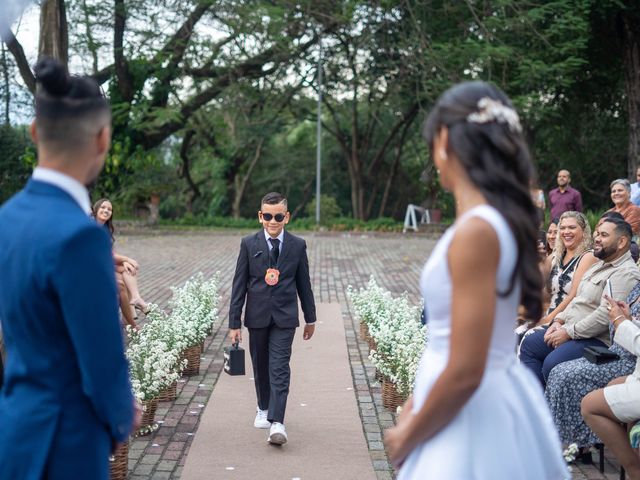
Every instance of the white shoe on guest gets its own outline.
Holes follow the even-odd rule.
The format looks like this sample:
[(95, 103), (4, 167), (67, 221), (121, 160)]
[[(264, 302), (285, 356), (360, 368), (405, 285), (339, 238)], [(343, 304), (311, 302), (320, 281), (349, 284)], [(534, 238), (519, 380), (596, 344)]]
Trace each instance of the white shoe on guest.
[(282, 423), (274, 422), (271, 424), (270, 433), (268, 438), (268, 442), (275, 445), (281, 445), (285, 444), (288, 440), (284, 425)]
[(254, 422), (254, 428), (266, 429), (271, 427), (271, 423), (267, 419), (268, 414), (268, 410), (261, 410), (258, 406), (257, 410), (256, 415)]

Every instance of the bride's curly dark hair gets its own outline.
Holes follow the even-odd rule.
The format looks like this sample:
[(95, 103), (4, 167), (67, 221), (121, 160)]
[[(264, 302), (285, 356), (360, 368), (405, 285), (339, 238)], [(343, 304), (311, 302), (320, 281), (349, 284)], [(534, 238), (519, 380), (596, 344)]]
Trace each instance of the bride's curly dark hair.
[(446, 91), (439, 99), (427, 119), (422, 133), (433, 151), (433, 139), (443, 126), (448, 128), (448, 147), (460, 161), (471, 181), (482, 193), (490, 204), (504, 216), (514, 235), (518, 249), (518, 257), (507, 291), (497, 293), (501, 296), (509, 295), (518, 282), (521, 286), (521, 303), (526, 309), (528, 318), (541, 318), (542, 277), (538, 265), (538, 256), (536, 248), (537, 230), (536, 210), (530, 194), (529, 184), (535, 174), (529, 150), (520, 127), (502, 118), (480, 122), (468, 120), (469, 114), (477, 113), (479, 101), (484, 98), (495, 100), (512, 109), (512, 102), (500, 89), (489, 83), (475, 81), (458, 84)]

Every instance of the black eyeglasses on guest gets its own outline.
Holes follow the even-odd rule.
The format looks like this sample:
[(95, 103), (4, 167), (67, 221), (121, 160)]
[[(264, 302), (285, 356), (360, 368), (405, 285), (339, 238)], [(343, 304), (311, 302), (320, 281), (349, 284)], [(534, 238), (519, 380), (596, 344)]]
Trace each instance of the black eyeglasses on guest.
[(280, 223), (281, 222), (285, 219), (286, 215), (286, 214), (279, 213), (274, 215), (269, 213), (262, 213), (262, 218), (266, 221), (271, 221), (274, 217), (276, 222)]

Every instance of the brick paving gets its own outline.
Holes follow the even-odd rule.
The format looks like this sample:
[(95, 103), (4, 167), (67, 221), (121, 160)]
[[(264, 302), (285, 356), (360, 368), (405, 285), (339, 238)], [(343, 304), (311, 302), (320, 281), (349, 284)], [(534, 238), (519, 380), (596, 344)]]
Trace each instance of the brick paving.
[[(222, 280), (220, 317), (206, 341), (199, 375), (180, 379), (178, 385), (178, 398), (172, 402), (160, 402), (156, 416), (159, 427), (153, 434), (131, 440), (129, 456), (129, 479), (178, 479), (200, 420), (200, 416), (210, 397), (222, 368), (222, 348), (227, 332), (226, 323), (232, 278), (242, 232), (149, 231), (118, 235), (115, 250), (134, 258), (140, 263), (140, 290), (145, 299), (164, 307), (171, 296), (170, 286), (179, 286), (192, 275), (200, 271), (208, 276), (219, 270)], [(336, 302), (341, 304), (355, 391), (373, 466), (379, 480), (392, 479), (394, 475), (385, 453), (382, 441), (382, 430), (393, 425), (395, 417), (382, 406), (380, 383), (375, 378), (375, 371), (368, 359), (368, 345), (358, 338), (359, 327), (349, 308), (346, 296), (347, 285), (364, 286), (373, 273), (380, 285), (397, 294), (407, 291), (410, 297), (418, 301), (418, 282), (420, 271), (435, 242), (423, 236), (348, 234), (337, 235), (304, 233), (303, 237), (307, 240), (314, 293), (318, 302)], [(618, 479), (617, 463), (607, 456), (604, 476), (593, 466), (573, 466), (574, 479)]]

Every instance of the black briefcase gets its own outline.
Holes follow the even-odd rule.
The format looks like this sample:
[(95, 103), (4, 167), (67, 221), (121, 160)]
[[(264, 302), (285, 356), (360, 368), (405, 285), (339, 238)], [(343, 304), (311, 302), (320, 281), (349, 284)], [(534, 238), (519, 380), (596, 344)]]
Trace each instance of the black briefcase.
[(230, 375), (245, 375), (245, 352), (243, 348), (239, 347), (238, 343), (236, 343), (231, 346), (224, 347), (224, 371)]

